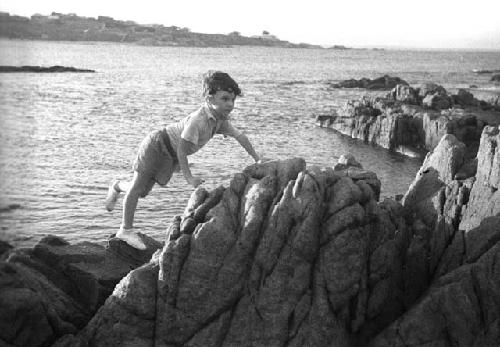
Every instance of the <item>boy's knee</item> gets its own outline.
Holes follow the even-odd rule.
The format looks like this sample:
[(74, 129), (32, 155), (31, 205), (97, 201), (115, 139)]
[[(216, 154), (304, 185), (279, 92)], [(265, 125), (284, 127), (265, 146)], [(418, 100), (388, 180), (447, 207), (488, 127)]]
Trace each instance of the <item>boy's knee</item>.
[(129, 196), (133, 196), (139, 198), (139, 197), (142, 198), (146, 197), (150, 192), (152, 188), (152, 185), (151, 185), (147, 184), (149, 185), (139, 186), (132, 186), (127, 193)]
[(147, 190), (148, 191), (144, 190), (139, 194), (139, 196), (140, 198), (144, 198), (150, 193), (151, 189)]

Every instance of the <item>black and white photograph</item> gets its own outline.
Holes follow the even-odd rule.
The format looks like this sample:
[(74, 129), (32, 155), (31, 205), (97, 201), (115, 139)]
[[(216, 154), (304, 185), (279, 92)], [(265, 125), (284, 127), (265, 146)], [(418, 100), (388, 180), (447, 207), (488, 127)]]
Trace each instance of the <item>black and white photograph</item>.
[(141, 346), (190, 347), (411, 347), (500, 347), (500, 2), (496, 0), (465, 2), (447, 0), (267, 1), (128, 1), (0, 0), (0, 346), (46, 347)]

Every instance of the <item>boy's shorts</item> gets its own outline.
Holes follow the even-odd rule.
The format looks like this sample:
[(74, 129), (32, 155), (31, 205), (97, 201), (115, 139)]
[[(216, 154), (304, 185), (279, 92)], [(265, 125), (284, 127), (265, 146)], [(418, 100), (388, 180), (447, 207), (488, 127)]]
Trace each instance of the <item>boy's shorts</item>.
[[(172, 154), (166, 149), (165, 142), (169, 141), (168, 136), (165, 130), (158, 130), (150, 133), (144, 138), (139, 147), (138, 152), (133, 164), (133, 170), (150, 177), (151, 184), (147, 188), (143, 195), (146, 195), (150, 191), (155, 182), (163, 186), (169, 182), (174, 171), (178, 170), (178, 162), (176, 156)], [(170, 145), (167, 146), (171, 149)]]

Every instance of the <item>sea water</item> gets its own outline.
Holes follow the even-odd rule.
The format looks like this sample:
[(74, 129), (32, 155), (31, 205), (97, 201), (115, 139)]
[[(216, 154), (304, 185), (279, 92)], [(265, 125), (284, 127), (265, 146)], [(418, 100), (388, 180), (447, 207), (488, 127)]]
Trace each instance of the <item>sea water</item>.
[[(353, 50), (295, 49), (252, 47), (213, 48), (151, 47), (112, 43), (84, 43), (1, 40), (0, 45), (0, 65), (70, 66), (95, 70), (96, 73), (61, 73), (49, 74), (17, 73), (0, 75), (0, 205), (18, 207), (0, 212), (0, 238), (19, 246), (31, 245), (47, 234), (59, 235), (71, 242), (86, 241), (103, 242), (118, 229), (121, 221), (121, 199), (111, 214), (103, 208), (109, 182), (114, 178), (125, 179), (131, 178), (131, 166), (139, 143), (146, 134), (178, 120), (201, 106), (201, 75), (209, 69), (218, 69), (228, 72), (240, 85), (244, 95), (237, 99), (232, 118), (234, 125), (246, 134), (260, 154), (270, 159), (305, 158), (308, 165), (333, 166), (341, 154), (352, 153), (366, 169), (374, 171), (382, 182), (382, 198), (404, 193), (418, 170), (422, 160), (406, 157), (341, 135), (331, 130), (315, 126), (314, 115), (340, 107), (347, 100), (366, 95), (384, 95), (385, 92), (330, 89), (328, 83), (350, 78), (376, 78), (386, 74), (403, 78), (411, 84), (435, 82), (450, 90), (474, 85), (480, 90), (495, 90), (487, 75), (473, 74), (472, 69), (495, 69), (500, 59), (500, 52)], [(166, 187), (155, 186), (150, 196), (139, 201), (135, 225), (139, 230), (161, 241), (172, 217), (182, 212), (193, 189), (177, 172)], [(253, 161), (234, 139), (217, 136), (190, 159), (192, 174), (205, 180), (204, 186), (209, 189), (228, 184), (232, 175), (242, 170)]]

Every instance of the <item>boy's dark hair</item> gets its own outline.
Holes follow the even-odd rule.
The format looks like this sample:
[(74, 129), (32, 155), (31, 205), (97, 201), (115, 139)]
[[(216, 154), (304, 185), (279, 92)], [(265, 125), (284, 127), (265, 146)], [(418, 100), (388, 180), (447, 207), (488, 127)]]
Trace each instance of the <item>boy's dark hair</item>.
[(222, 91), (233, 92), (237, 96), (241, 95), (241, 91), (237, 83), (226, 73), (219, 71), (210, 70), (203, 75), (203, 96), (212, 95), (218, 91)]

